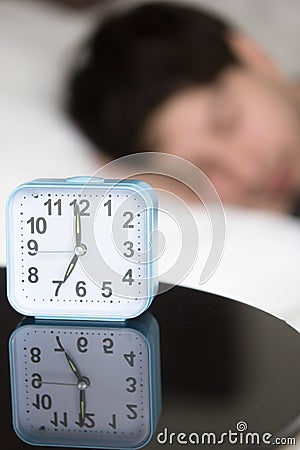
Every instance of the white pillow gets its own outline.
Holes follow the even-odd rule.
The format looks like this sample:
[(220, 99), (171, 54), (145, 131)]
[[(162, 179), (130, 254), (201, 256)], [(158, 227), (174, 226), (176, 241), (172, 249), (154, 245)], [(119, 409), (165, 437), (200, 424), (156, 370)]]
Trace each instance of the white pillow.
[[(203, 284), (199, 284), (199, 279), (210, 250), (212, 236), (210, 220), (203, 207), (193, 207), (193, 211), (199, 230), (200, 251), (195, 264), (191, 271), (184, 279), (180, 281), (180, 285), (203, 290), (238, 300), (266, 311), (286, 321), (299, 330), (300, 328), (300, 224), (299, 219), (284, 215), (234, 207), (225, 206), (226, 228), (226, 238), (224, 252), (220, 262), (210, 279)], [(161, 280), (170, 283), (177, 281), (163, 273), (178, 259), (181, 242), (175, 227), (170, 226), (169, 220), (165, 214), (160, 214), (160, 229), (168, 235), (168, 254), (161, 262), (160, 268)], [(188, 244), (191, 254), (196, 244), (194, 238), (190, 237)], [(189, 236), (189, 229), (181, 232)], [(175, 218), (177, 211), (173, 211)]]

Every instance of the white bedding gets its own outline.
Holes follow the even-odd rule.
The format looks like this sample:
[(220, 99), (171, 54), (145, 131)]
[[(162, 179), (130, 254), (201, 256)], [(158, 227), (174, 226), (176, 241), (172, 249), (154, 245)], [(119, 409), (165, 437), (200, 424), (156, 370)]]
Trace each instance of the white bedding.
[[(0, 199), (0, 264), (5, 265), (5, 252), (4, 213), (6, 196), (14, 187), (24, 181), (39, 177), (66, 177), (76, 175), (92, 174), (99, 166), (91, 147), (60, 111), (62, 90), (66, 73), (76, 48), (93, 24), (93, 17), (90, 13), (70, 14), (37, 2), (2, 0), (0, 6), (0, 147), (1, 154)], [(223, 257), (219, 266), (207, 283), (198, 285), (199, 274), (209, 250), (211, 235), (210, 222), (201, 208), (195, 208), (201, 236), (201, 248), (199, 259), (191, 272), (180, 284), (241, 300), (277, 315), (300, 329), (300, 223), (298, 219), (279, 215), (226, 207), (227, 241)], [(162, 274), (162, 281), (173, 282)], [(175, 256), (170, 254), (169, 265)], [(163, 216), (160, 223), (163, 229), (164, 221)], [(170, 240), (173, 233), (168, 230)]]
[[(200, 253), (196, 263), (192, 270), (180, 284), (186, 286), (218, 294), (244, 302), (282, 318), (300, 331), (300, 223), (299, 219), (276, 214), (230, 207), (225, 207), (226, 227), (226, 239), (224, 252), (219, 265), (209, 280), (205, 284), (199, 285), (199, 277), (207, 258), (211, 243), (211, 225), (206, 214), (201, 207), (193, 209), (193, 213), (197, 219), (199, 229)], [(161, 228), (167, 230), (169, 242), (178, 242), (175, 230), (171, 232), (169, 227), (165, 226), (163, 217), (161, 223)], [(168, 265), (176, 259), (175, 250), (167, 258)], [(170, 282), (174, 281), (162, 275), (162, 279)], [(192, 239), (189, 243), (190, 250), (194, 247)], [(163, 272), (163, 267), (159, 270)]]

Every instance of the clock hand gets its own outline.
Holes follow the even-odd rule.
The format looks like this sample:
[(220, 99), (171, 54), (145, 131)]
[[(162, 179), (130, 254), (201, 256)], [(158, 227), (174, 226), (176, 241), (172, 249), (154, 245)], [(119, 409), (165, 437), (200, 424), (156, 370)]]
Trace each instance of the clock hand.
[(70, 276), (76, 265), (78, 261), (78, 257), (85, 253), (86, 249), (85, 244), (81, 244), (81, 227), (80, 214), (79, 207), (77, 203), (76, 202), (74, 206), (75, 210), (75, 225), (76, 243), (75, 254), (72, 259), (68, 266), (64, 276), (64, 278), (57, 288), (55, 295), (58, 295), (58, 292), (62, 284), (66, 282), (66, 281)]
[(78, 255), (75, 254), (72, 259), (68, 266), (68, 267), (64, 276), (63, 283), (67, 282), (66, 281), (70, 276), (76, 265), (78, 261)]
[(80, 390), (80, 403), (79, 422), (76, 423), (81, 427), (83, 427), (85, 423), (86, 411), (86, 395), (85, 390), (90, 386), (90, 382), (88, 378), (84, 377), (83, 377), (81, 381), (79, 381), (78, 385), (77, 385)]
[(84, 422), (86, 410), (86, 399), (85, 388), (79, 388), (80, 390), (80, 421), (83, 425)]
[(61, 285), (65, 283), (66, 281), (70, 276), (76, 265), (78, 261), (79, 256), (83, 256), (86, 252), (87, 248), (85, 244), (81, 243), (81, 225), (79, 208), (76, 202), (75, 204), (75, 227), (76, 241), (75, 254), (69, 264), (64, 276), (64, 279), (60, 281), (55, 281), (54, 279), (53, 283), (57, 283), (58, 285), (55, 291), (55, 296), (58, 296), (59, 288), (60, 290)]
[(41, 250), (36, 252), (39, 254), (45, 254), (43, 253), (52, 254), (59, 254), (70, 253), (74, 253), (74, 250)]
[(79, 370), (74, 362), (68, 353), (64, 350), (64, 353), (67, 360), (72, 371), (78, 380), (79, 383), (83, 381), (84, 379), (81, 374)]
[(42, 384), (53, 385), (69, 386), (78, 386), (78, 384), (76, 383), (72, 383), (56, 382), (52, 382), (42, 381)]
[(76, 254), (75, 254), (72, 259), (68, 266), (68, 267), (65, 273), (64, 278), (63, 280), (53, 280), (52, 282), (58, 285), (55, 291), (55, 296), (58, 296), (59, 290), (62, 285), (63, 284), (64, 284), (71, 274), (75, 267), (77, 263), (78, 259), (78, 255)]
[(86, 398), (85, 391), (90, 384), (88, 378), (84, 377), (81, 375), (79, 370), (74, 362), (70, 356), (66, 351), (64, 351), (65, 355), (65, 356), (73, 372), (78, 380), (77, 388), (78, 387), (80, 391), (80, 407), (79, 420), (80, 426), (83, 426), (84, 424), (85, 415), (86, 411)]
[(79, 207), (77, 201), (74, 206), (75, 216), (75, 229), (76, 243), (76, 247), (79, 247), (81, 244), (81, 221)]
[(90, 386), (90, 382), (88, 378), (87, 377), (83, 377), (80, 372), (74, 361), (62, 345), (59, 339), (59, 337), (57, 340), (62, 351), (63, 351), (66, 358), (72, 371), (75, 375), (78, 380), (78, 384), (77, 385), (79, 389), (83, 390)]
[(81, 242), (82, 238), (81, 233), (81, 217), (79, 207), (77, 203), (77, 201), (74, 205), (75, 221), (75, 235), (76, 239), (75, 254), (78, 256), (82, 256), (86, 253), (87, 249), (86, 245)]
[(75, 230), (76, 242), (75, 253), (71, 261), (68, 266), (64, 276), (64, 280), (58, 281), (54, 280), (53, 283), (59, 284), (58, 285), (55, 291), (55, 296), (57, 296), (60, 288), (67, 280), (70, 276), (76, 265), (78, 261), (79, 256), (83, 256), (86, 252), (87, 248), (85, 244), (81, 243), (81, 223), (79, 207), (76, 201), (74, 205), (75, 217)]

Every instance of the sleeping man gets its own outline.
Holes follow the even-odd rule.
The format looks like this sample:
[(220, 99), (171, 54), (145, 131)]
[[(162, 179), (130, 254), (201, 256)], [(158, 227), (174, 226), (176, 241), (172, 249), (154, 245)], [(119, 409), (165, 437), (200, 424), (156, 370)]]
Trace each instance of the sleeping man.
[(297, 87), (284, 76), (258, 46), (243, 34), (220, 19), (194, 8), (179, 4), (157, 2), (142, 5), (111, 15), (100, 24), (87, 44), (82, 62), (73, 75), (70, 86), (68, 110), (78, 125), (99, 150), (104, 151), (110, 159), (137, 152), (156, 151), (169, 153), (185, 158), (201, 169), (210, 179), (224, 202), (280, 212), (297, 213), (300, 188), (300, 93)]

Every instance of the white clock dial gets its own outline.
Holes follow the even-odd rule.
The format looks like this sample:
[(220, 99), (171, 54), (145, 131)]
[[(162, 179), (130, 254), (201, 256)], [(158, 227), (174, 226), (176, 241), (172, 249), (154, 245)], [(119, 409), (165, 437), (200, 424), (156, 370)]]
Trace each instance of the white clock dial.
[(22, 313), (35, 316), (119, 319), (137, 316), (148, 306), (154, 294), (153, 261), (153, 249), (151, 243), (151, 236), (154, 225), (154, 205), (146, 202), (148, 198), (129, 184), (118, 184), (113, 187), (104, 183), (83, 188), (74, 184), (27, 185), (16, 191), (11, 198), (8, 207), (8, 296), (13, 306)]
[(153, 431), (153, 392), (160, 386), (150, 386), (155, 358), (147, 340), (140, 332), (132, 328), (99, 327), (91, 326), (65, 326), (48, 324), (50, 325), (25, 325), (16, 330), (12, 336), (10, 343), (11, 371), (13, 397), (14, 426), (20, 438), (32, 444), (86, 446), (110, 448), (136, 448), (144, 445), (149, 439)]

